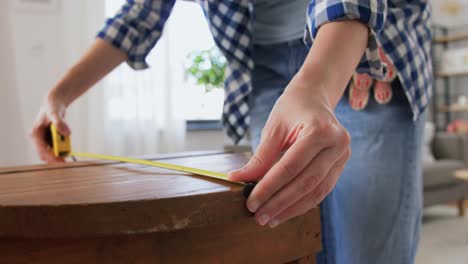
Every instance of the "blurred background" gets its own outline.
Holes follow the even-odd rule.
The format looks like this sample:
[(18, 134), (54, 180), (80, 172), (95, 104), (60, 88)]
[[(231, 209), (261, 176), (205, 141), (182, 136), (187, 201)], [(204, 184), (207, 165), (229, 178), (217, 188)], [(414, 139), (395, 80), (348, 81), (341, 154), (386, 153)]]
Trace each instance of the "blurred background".
[[(145, 71), (135, 72), (124, 63), (72, 106), (66, 116), (73, 133), (72, 140), (74, 149), (122, 155), (138, 155), (193, 150), (220, 149), (232, 143), (222, 133), (220, 120), (224, 94), (222, 87), (224, 59), (216, 49), (201, 9), (196, 3), (178, 1), (165, 29), (163, 36), (148, 58), (151, 68)], [(0, 97), (0, 113), (3, 123), (0, 135), (2, 146), (0, 153), (0, 166), (35, 163), (39, 162), (27, 137), (32, 124), (46, 93), (87, 48), (104, 24), (106, 17), (113, 15), (123, 4), (124, 0), (79, 1), (42, 0), (38, 1), (18, 0), (0, 1), (0, 32), (1, 36), (0, 67), (1, 92)]]
[[(73, 132), (72, 138), (74, 150), (129, 156), (195, 150), (233, 149), (248, 150), (248, 141), (241, 142), (241, 147), (233, 147), (222, 131), (220, 120), (223, 97), (222, 83), (225, 60), (216, 49), (200, 6), (190, 2), (178, 1), (166, 26), (163, 36), (148, 58), (151, 68), (145, 71), (135, 72), (124, 63), (71, 106), (67, 118)], [(2, 122), (0, 133), (0, 166), (9, 166), (38, 163), (39, 161), (27, 136), (45, 94), (86, 49), (108, 17), (116, 12), (125, 0), (85, 0), (77, 1), (55, 0), (1, 0), (0, 5), (0, 116)], [(468, 218), (464, 216), (465, 200), (468, 196), (468, 177), (462, 172), (468, 165), (468, 0), (433, 0), (433, 58), (435, 74), (435, 91), (426, 127), (423, 153), (425, 206), (422, 239), (416, 263), (468, 263)]]

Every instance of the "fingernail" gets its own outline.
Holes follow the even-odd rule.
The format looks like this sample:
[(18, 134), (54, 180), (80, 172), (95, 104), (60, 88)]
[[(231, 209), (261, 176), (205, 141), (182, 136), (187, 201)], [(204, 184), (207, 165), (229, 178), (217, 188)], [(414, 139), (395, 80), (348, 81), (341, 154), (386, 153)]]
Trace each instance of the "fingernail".
[(243, 171), (245, 171), (246, 166), (243, 167), (236, 170), (234, 170), (228, 173), (228, 177), (230, 178), (234, 177), (234, 179), (237, 175), (238, 177), (240, 173), (241, 175)]
[(247, 205), (247, 208), (253, 213), (257, 210), (259, 206), (259, 202), (257, 201), (251, 201), (253, 202), (249, 202)]
[(228, 173), (228, 178), (231, 179), (234, 177), (235, 179), (236, 174), (238, 174), (240, 170), (239, 168), (239, 170), (235, 170)]
[(268, 215), (264, 214), (260, 216), (259, 219), (260, 225), (262, 225), (262, 226), (266, 224), (269, 220), (270, 219)]
[(275, 219), (271, 221), (270, 220), (269, 227), (271, 228), (275, 228), (277, 225), (278, 227), (279, 221)]

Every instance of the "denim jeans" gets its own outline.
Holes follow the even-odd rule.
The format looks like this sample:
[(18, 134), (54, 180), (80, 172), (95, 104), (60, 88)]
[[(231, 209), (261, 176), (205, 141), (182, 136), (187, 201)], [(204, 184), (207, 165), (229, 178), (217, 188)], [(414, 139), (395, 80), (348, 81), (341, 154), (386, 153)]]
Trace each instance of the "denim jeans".
[[(351, 156), (335, 188), (325, 199), (320, 206), (322, 219), (323, 249), (317, 257), (317, 263), (362, 264), (404, 264), (413, 263), (418, 244), (421, 221), (422, 203), (421, 154), (424, 115), (414, 122), (409, 104), (401, 86), (396, 82), (392, 85), (393, 98), (389, 104), (379, 106), (371, 96), (368, 106), (362, 111), (354, 111), (349, 105), (346, 95), (342, 98), (336, 108), (335, 112), (338, 119), (351, 135)], [(254, 45), (255, 68), (253, 74), (253, 91), (249, 99), (251, 110), (251, 144), (254, 149), (258, 146), (262, 129), (276, 101), (305, 59), (308, 49), (300, 40), (272, 45)]]

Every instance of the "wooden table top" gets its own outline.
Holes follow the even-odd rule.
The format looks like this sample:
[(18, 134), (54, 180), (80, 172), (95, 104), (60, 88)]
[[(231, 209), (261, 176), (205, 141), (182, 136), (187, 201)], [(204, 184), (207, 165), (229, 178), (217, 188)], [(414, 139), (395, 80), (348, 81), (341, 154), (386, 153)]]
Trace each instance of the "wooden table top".
[[(245, 199), (242, 195), (242, 186), (221, 181), (197, 177), (189, 174), (133, 164), (106, 162), (79, 162), (54, 165), (43, 165), (0, 168), (0, 236), (19, 237), (48, 237), (108, 235), (170, 231), (193, 228), (216, 223), (233, 221), (242, 217), (252, 217), (245, 207)], [(153, 157), (154, 160), (161, 159), (169, 163), (201, 168), (214, 171), (227, 172), (240, 167), (248, 161), (248, 154), (233, 154), (214, 152), (197, 152)]]
[(459, 179), (464, 180), (468, 180), (468, 169), (460, 169), (462, 170), (457, 170), (454, 172), (454, 176)]

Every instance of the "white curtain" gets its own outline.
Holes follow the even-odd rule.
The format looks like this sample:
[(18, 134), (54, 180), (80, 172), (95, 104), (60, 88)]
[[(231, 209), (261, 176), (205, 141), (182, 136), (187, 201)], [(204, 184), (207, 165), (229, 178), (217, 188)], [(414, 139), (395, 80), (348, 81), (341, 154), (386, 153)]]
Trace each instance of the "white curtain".
[[(184, 75), (184, 62), (188, 53), (193, 50), (208, 49), (214, 45), (201, 9), (197, 4), (182, 1), (178, 1), (166, 26), (162, 37), (147, 59), (151, 67), (146, 70), (136, 72), (125, 64), (120, 66), (100, 83), (91, 93), (88, 98), (90, 105), (90, 130), (92, 134), (88, 136), (88, 151), (93, 151), (119, 155), (140, 155), (158, 153), (183, 151), (185, 144), (185, 119), (188, 111), (194, 110), (190, 103), (194, 98), (190, 95), (194, 91), (203, 91), (199, 88), (185, 82)], [(107, 0), (106, 14), (111, 16), (124, 1)]]
[(89, 98), (91, 106), (90, 116), (91, 132), (89, 139), (91, 143), (91, 150), (119, 155), (139, 155), (160, 152), (170, 152), (182, 150), (184, 145), (185, 129), (185, 121), (176, 109), (182, 108), (176, 99), (180, 93), (180, 87), (173, 85), (167, 59), (163, 57), (168, 50), (166, 38), (155, 49), (150, 56), (157, 56), (159, 60), (148, 59), (153, 62), (151, 69), (140, 72), (135, 72), (126, 65), (121, 65), (102, 82), (101, 87), (97, 87)]

